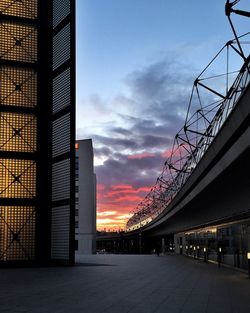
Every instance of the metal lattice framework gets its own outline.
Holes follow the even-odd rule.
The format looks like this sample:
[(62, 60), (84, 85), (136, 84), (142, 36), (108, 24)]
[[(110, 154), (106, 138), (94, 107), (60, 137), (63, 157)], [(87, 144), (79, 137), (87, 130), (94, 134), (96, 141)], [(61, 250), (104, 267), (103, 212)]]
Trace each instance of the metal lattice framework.
[[(239, 2), (231, 3), (228, 1), (226, 5), (226, 13), (234, 35), (234, 39), (228, 41), (209, 63), (194, 81), (189, 101), (184, 124), (180, 131), (175, 135), (173, 145), (168, 157), (164, 164), (163, 169), (150, 191), (134, 210), (133, 215), (128, 221), (126, 227), (127, 232), (140, 228), (153, 220), (164, 211), (167, 212), (169, 205), (188, 179), (202, 158), (233, 109), (237, 104), (238, 99), (245, 89), (249, 82), (250, 78), (250, 58), (249, 54), (250, 32), (237, 36), (230, 17), (231, 12), (237, 13), (237, 10), (232, 10), (232, 6)], [(234, 70), (231, 65), (240, 61), (240, 66), (237, 67), (241, 70)], [(222, 72), (221, 68), (223, 63), (225, 70)], [(215, 66), (219, 60), (219, 67)], [(222, 57), (225, 60), (221, 62)], [(216, 67), (216, 73), (214, 69)]]
[(35, 110), (37, 106), (38, 92), (37, 87), (38, 41), (37, 0), (26, 1), (0, 0), (0, 117), (0, 240), (0, 262), (30, 261), (35, 259), (35, 233), (37, 213), (37, 208), (35, 204), (37, 196), (37, 114)]

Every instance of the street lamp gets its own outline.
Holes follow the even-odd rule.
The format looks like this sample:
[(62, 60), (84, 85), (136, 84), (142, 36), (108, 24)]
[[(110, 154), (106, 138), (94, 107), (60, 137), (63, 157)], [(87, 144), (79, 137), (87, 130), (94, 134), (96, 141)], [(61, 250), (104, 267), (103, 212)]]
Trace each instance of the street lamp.
[(250, 279), (250, 252), (247, 253), (248, 265), (248, 275)]
[(180, 250), (180, 254), (182, 254), (182, 250), (183, 248), (182, 244), (179, 246)]
[(204, 262), (207, 262), (207, 248), (205, 247), (203, 248), (204, 254)]
[(142, 212), (138, 211), (140, 212), (133, 213), (137, 216), (138, 216), (139, 220), (139, 254), (142, 254), (142, 244), (141, 235), (142, 237), (141, 230), (141, 225), (142, 227), (141, 222), (141, 218)]
[(218, 267), (220, 267), (221, 263), (221, 255), (222, 249), (220, 246), (218, 249)]
[(142, 237), (141, 230), (141, 214), (142, 213), (138, 212), (139, 220), (140, 229), (139, 234), (139, 253), (141, 256), (142, 252), (142, 240), (141, 235)]

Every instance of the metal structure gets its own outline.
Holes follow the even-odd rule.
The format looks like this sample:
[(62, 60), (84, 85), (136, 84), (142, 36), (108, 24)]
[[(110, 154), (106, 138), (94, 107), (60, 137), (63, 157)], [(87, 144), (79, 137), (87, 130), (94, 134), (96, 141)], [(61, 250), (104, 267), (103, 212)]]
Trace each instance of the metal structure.
[[(195, 80), (193, 84), (191, 95), (189, 101), (184, 125), (175, 136), (171, 152), (164, 165), (161, 173), (149, 192), (144, 199), (135, 209), (132, 216), (127, 223), (126, 231), (131, 231), (139, 229), (152, 221), (163, 212), (168, 212), (168, 206), (172, 201), (188, 179), (208, 149), (213, 140), (236, 105), (239, 98), (248, 84), (250, 79), (250, 59), (248, 47), (250, 32), (238, 36), (231, 20), (230, 15), (231, 11), (242, 15), (249, 16), (249, 12), (240, 11), (240, 13), (232, 8), (238, 1), (231, 3), (227, 1), (225, 11), (234, 34), (234, 38), (226, 43)], [(221, 60), (220, 62), (219, 73), (215, 73), (213, 67), (222, 56), (224, 56), (224, 69), (221, 69)], [(240, 62), (239, 70), (231, 69), (231, 63)]]
[(74, 1), (44, 0), (16, 1), (10, 0), (0, 0), (0, 160), (0, 264), (11, 264), (48, 263), (52, 261), (69, 264), (74, 262), (74, 180), (75, 108), (75, 59), (74, 34), (75, 12)]
[(241, 10), (236, 10), (232, 8), (241, 0), (236, 0), (232, 2), (231, 2), (228, 0), (227, 1), (227, 2), (225, 6), (225, 13), (229, 18), (232, 12), (233, 13), (244, 16), (249, 17), (250, 17), (250, 12)]

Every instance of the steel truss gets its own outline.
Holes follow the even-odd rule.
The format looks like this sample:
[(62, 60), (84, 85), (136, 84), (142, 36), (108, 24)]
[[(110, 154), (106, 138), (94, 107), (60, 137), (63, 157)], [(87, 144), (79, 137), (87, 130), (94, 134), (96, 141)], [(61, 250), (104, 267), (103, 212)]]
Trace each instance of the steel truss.
[[(250, 57), (249, 55), (250, 31), (238, 37), (230, 17), (231, 12), (237, 13), (232, 8), (238, 1), (232, 3), (226, 2), (226, 14), (233, 32), (234, 38), (226, 43), (198, 76), (194, 81), (188, 104), (184, 125), (175, 136), (170, 154), (165, 162), (161, 173), (147, 195), (136, 207), (131, 218), (127, 221), (126, 231), (132, 231), (144, 226), (153, 220), (163, 212), (168, 213), (169, 205), (186, 182), (206, 152), (224, 123), (236, 105), (240, 96), (248, 85), (250, 78)], [(214, 66), (223, 55), (225, 71), (215, 74)], [(240, 61), (239, 71), (232, 68), (232, 63), (236, 61)], [(219, 71), (221, 67), (220, 62)]]

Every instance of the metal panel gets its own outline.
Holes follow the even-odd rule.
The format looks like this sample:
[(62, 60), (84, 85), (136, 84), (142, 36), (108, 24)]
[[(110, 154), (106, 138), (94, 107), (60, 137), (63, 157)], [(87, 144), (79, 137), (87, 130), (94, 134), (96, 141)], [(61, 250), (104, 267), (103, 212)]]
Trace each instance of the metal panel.
[(0, 3), (0, 10), (1, 14), (6, 15), (21, 17), (32, 19), (36, 19), (37, 17), (37, 0), (25, 0), (19, 1), (15, 0), (1, 0)]
[(26, 68), (18, 67), (4, 66), (0, 64), (0, 82), (1, 80), (0, 89), (0, 105), (6, 105), (24, 107), (35, 107), (37, 103), (37, 74), (35, 70)]
[(59, 162), (54, 163), (52, 167), (52, 201), (59, 201), (67, 199), (71, 198), (70, 197), (70, 159), (66, 159)]
[(69, 264), (73, 262), (74, 226), (74, 157), (75, 121), (75, 0), (24, 0), (20, 1), (8, 0), (0, 0), (0, 262), (15, 262), (31, 260), (47, 262), (51, 259)]
[(53, 71), (68, 60), (70, 59), (71, 50), (70, 47), (70, 23), (69, 23), (64, 27), (54, 36), (53, 41)]
[(8, 21), (0, 21), (0, 58), (7, 60), (27, 62), (33, 63), (37, 62), (37, 27), (27, 24), (10, 22)]
[(62, 261), (68, 263), (73, 263), (74, 257), (74, 206), (75, 170), (74, 165), (75, 151), (74, 147), (75, 139), (75, 55), (75, 49), (74, 45), (75, 39), (75, 15), (74, 9), (76, 1), (64, 0), (65, 1), (53, 0), (53, 25), (54, 29), (53, 44), (53, 59), (52, 66), (53, 70), (52, 121), (52, 218), (51, 249), (51, 258), (58, 261)]
[(53, 79), (53, 113), (56, 113), (66, 107), (70, 105), (70, 99), (71, 101), (70, 95), (71, 87), (71, 83), (70, 68), (68, 68)]
[(22, 198), (27, 199), (33, 199), (36, 195), (36, 164), (34, 160), (6, 159), (0, 159), (0, 198), (5, 198), (18, 199)]
[(54, 0), (53, 3), (53, 26), (54, 28), (61, 22), (69, 15), (71, 11), (70, 4), (71, 1), (69, 0)]
[(0, 209), (0, 261), (15, 261), (34, 260), (35, 244), (35, 207), (13, 206), (1, 206)]
[(0, 0), (0, 46), (0, 262), (9, 262), (34, 261), (35, 257), (36, 208), (35, 204), (37, 193), (37, 117), (34, 109), (37, 105), (37, 32), (38, 28), (37, 21), (37, 0), (24, 0), (20, 1), (6, 0)]
[(69, 205), (67, 206), (61, 206), (53, 208), (52, 209), (52, 226), (51, 249), (51, 257), (54, 259), (59, 259), (65, 260), (69, 259), (69, 254), (70, 238), (69, 233), (70, 235), (70, 207)]
[(37, 142), (36, 132), (37, 130), (37, 119), (35, 115), (29, 114), (25, 114), (5, 112), (0, 112), (0, 128), (5, 130), (1, 132), (0, 143), (0, 151), (25, 152), (36, 152)]
[(52, 125), (52, 134), (53, 138), (52, 147), (52, 156), (55, 157), (61, 155), (70, 151), (70, 113), (68, 113), (55, 120)]

